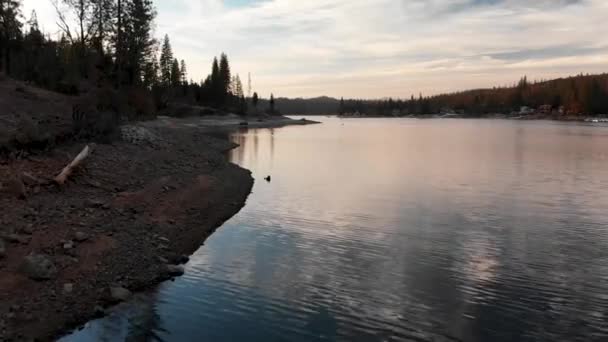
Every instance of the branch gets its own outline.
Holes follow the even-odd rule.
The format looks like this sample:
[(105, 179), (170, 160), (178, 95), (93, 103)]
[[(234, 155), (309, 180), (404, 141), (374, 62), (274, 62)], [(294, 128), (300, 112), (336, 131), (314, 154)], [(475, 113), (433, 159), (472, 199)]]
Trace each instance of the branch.
[(71, 163), (66, 166), (58, 176), (54, 179), (57, 184), (62, 185), (67, 181), (67, 179), (72, 173), (75, 168), (79, 166), (82, 161), (87, 158), (90, 153), (90, 149), (88, 144), (76, 157)]
[(64, 32), (73, 45), (74, 41), (70, 28), (68, 24), (65, 16), (58, 3), (58, 0), (50, 0), (51, 3), (55, 9), (57, 13), (59, 20), (59, 22), (57, 22), (57, 26), (61, 29), (60, 30)]

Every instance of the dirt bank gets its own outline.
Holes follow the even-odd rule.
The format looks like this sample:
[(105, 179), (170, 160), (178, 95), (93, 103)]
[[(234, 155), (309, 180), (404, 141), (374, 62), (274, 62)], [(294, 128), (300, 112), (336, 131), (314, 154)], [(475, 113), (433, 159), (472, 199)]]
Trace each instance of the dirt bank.
[[(82, 149), (83, 144), (75, 143), (58, 147), (49, 153), (26, 156), (9, 164), (0, 164), (0, 174), (4, 181), (19, 174), (27, 194), (25, 199), (16, 199), (9, 182), (5, 181), (0, 196), (1, 213), (0, 272), (0, 340), (51, 340), (65, 330), (103, 313), (103, 309), (119, 299), (124, 294), (117, 290), (112, 296), (111, 289), (136, 291), (158, 283), (180, 269), (166, 267), (184, 261), (181, 256), (193, 253), (214, 229), (237, 212), (244, 204), (253, 184), (250, 172), (228, 162), (224, 152), (234, 147), (230, 142), (210, 137), (196, 127), (171, 128), (160, 123), (126, 127), (123, 131), (126, 140), (106, 145), (94, 145), (92, 155), (64, 188), (44, 181), (57, 173)], [(33, 261), (26, 262), (28, 255), (36, 255)], [(37, 281), (32, 278), (51, 278)]]

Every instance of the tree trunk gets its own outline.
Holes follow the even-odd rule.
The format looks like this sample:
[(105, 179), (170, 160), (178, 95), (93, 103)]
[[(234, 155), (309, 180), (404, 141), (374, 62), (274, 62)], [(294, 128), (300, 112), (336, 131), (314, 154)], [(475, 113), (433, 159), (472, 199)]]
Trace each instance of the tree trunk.
[(117, 5), (117, 42), (116, 53), (117, 75), (117, 85), (120, 86), (122, 81), (122, 63), (123, 63), (122, 59), (123, 55), (122, 28), (123, 23), (122, 22), (122, 1), (118, 0)]

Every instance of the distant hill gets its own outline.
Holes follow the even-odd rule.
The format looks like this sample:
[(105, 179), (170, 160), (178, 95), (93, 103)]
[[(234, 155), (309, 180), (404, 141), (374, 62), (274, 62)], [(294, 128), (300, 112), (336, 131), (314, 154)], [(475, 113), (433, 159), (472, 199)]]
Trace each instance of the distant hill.
[(307, 99), (298, 98), (294, 99), (282, 98), (277, 99), (277, 107), (283, 114), (304, 114), (311, 115), (334, 114), (341, 112), (357, 112), (368, 115), (381, 116), (434, 114), (447, 111), (451, 111), (473, 116), (483, 116), (487, 114), (520, 112), (521, 107), (529, 107), (535, 110), (541, 108), (554, 114), (574, 116), (608, 114), (608, 74), (583, 75), (538, 82), (529, 82), (526, 77), (521, 78), (517, 84), (511, 87), (498, 87), (483, 89), (477, 89), (433, 96), (404, 99), (359, 100), (345, 99), (342, 106), (340, 100), (326, 96)]
[[(299, 98), (289, 99), (291, 98), (276, 98), (275, 100), (277, 109), (283, 114), (292, 115), (302, 114), (303, 115), (320, 115), (337, 114), (340, 106), (340, 100), (325, 96), (320, 97), (310, 98), (309, 99)], [(264, 99), (260, 99), (259, 108), (267, 108), (269, 105), (268, 100)]]

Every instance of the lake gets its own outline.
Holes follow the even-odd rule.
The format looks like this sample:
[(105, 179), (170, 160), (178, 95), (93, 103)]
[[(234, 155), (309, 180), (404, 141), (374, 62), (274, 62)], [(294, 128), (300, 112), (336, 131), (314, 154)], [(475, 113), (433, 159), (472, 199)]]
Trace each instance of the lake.
[(229, 154), (232, 161), (251, 170), (257, 181), (244, 209), (225, 224), (193, 255), (184, 276), (115, 309), (108, 317), (88, 323), (84, 329), (66, 337), (62, 341), (120, 341), (124, 340), (205, 341), (608, 341), (608, 128), (581, 124), (536, 121), (377, 119), (344, 119), (323, 117), (321, 125), (245, 130), (229, 137), (242, 146)]

